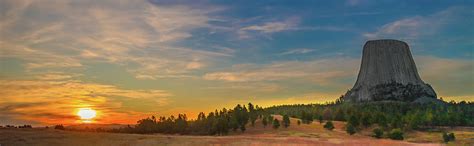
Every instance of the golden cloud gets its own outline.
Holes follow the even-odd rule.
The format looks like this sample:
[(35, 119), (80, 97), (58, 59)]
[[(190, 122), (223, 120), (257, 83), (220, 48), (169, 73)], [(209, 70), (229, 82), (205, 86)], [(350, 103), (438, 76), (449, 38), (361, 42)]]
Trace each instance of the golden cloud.
[[(77, 118), (74, 113), (76, 109), (87, 107), (95, 109), (100, 113), (96, 120), (99, 122), (107, 122), (118, 123), (112, 121), (118, 117), (111, 117), (114, 115), (122, 115), (127, 114), (134, 117), (147, 115), (147, 113), (122, 108), (123, 102), (113, 98), (118, 97), (143, 100), (147, 99), (151, 101), (155, 101), (157, 106), (164, 106), (168, 104), (170, 99), (166, 98), (173, 95), (163, 90), (131, 90), (121, 89), (116, 86), (92, 83), (86, 83), (75, 80), (60, 81), (56, 80), (0, 80), (0, 91), (3, 95), (0, 99), (0, 109), (4, 109), (0, 113), (8, 118), (20, 120), (35, 121), (45, 124), (55, 124), (59, 123), (69, 124), (77, 122)], [(127, 123), (133, 123), (135, 119), (127, 119), (123, 117), (119, 121)]]

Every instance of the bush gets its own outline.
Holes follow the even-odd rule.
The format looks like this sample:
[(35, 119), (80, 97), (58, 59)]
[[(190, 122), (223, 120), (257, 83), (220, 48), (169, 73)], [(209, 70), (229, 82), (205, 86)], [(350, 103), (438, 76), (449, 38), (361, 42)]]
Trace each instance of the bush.
[(347, 124), (346, 128), (346, 132), (351, 135), (355, 134), (356, 132), (356, 131), (355, 127), (351, 124)]
[(280, 125), (280, 123), (278, 119), (274, 119), (273, 123), (273, 127), (274, 129), (278, 129)]
[(445, 132), (443, 132), (442, 135), (443, 141), (446, 143), (450, 141), (450, 139), (447, 133)]
[(449, 136), (450, 141), (455, 141), (455, 138), (454, 133), (451, 133), (447, 136)]
[(455, 139), (454, 133), (449, 133), (449, 134), (445, 132), (443, 132), (442, 136), (445, 143), (446, 141), (446, 143), (450, 141), (454, 141)]
[(402, 140), (404, 139), (402, 130), (398, 128), (394, 129), (392, 129), (389, 135), (389, 138), (395, 140)]
[(54, 129), (63, 130), (65, 130), (65, 127), (62, 125), (55, 125)]
[(327, 121), (325, 125), (324, 126), (325, 129), (332, 130), (334, 129), (334, 126), (332, 122), (331, 121)]
[(18, 126), (18, 128), (32, 128), (32, 126), (30, 125), (25, 125), (21, 126)]
[(379, 128), (375, 128), (374, 130), (373, 128), (373, 133), (374, 133), (373, 137), (377, 138), (381, 138), (383, 134), (383, 131)]

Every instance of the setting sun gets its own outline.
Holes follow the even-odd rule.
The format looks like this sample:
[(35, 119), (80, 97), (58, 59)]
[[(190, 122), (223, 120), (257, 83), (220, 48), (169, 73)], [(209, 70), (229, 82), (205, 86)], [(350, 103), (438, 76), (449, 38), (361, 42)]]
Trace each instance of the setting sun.
[(82, 122), (90, 122), (95, 116), (96, 118), (96, 111), (90, 108), (80, 108), (77, 113), (77, 114), (81, 119), (82, 120), (84, 121)]

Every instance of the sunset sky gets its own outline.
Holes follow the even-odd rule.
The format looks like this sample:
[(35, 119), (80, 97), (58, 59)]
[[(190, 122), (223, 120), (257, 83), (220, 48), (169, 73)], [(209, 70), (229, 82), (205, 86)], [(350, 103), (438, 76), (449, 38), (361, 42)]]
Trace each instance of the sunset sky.
[(134, 123), (139, 119), (152, 115), (167, 116), (184, 112), (192, 118), (199, 113), (250, 102), (264, 106), (299, 103), (320, 103), (334, 100), (351, 88), (357, 77), (364, 42), (372, 39), (397, 39), (405, 41), (409, 44), (422, 79), (433, 86), (438, 95), (446, 100), (461, 100), (474, 101), (474, 28), (474, 1), (436, 1), (388, 0), (380, 1), (358, 0), (310, 1), (215, 1), (101, 0), (44, 0), (38, 1), (0, 0), (0, 124), (22, 124), (45, 125), (62, 123), (73, 124), (82, 122), (76, 114), (81, 107), (97, 111), (94, 123)]

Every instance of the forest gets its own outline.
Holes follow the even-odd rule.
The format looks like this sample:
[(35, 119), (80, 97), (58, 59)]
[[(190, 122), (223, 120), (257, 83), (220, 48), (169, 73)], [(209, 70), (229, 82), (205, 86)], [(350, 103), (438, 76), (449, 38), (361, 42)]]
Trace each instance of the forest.
[[(179, 114), (176, 118), (175, 116), (165, 117), (156, 117), (152, 116), (138, 121), (136, 125), (117, 129), (108, 130), (107, 132), (136, 133), (140, 133), (144, 134), (151, 133), (177, 134), (190, 135), (226, 135), (231, 131), (238, 132), (236, 131), (245, 132), (247, 126), (253, 126), (257, 121), (261, 122), (266, 127), (277, 128), (290, 126), (295, 123), (290, 123), (289, 117), (300, 119), (297, 124), (308, 124), (316, 121), (321, 123), (325, 122), (324, 127), (330, 131), (334, 128), (331, 121), (347, 121), (346, 130), (351, 135), (367, 127), (376, 126), (374, 130), (374, 137), (380, 136), (384, 131), (395, 134), (393, 139), (397, 139), (397, 134), (402, 135), (403, 131), (418, 130), (426, 130), (439, 127), (474, 126), (474, 102), (446, 102), (442, 104), (436, 103), (414, 103), (390, 101), (376, 102), (366, 102), (354, 103), (338, 101), (321, 104), (305, 104), (281, 105), (264, 108), (249, 103), (246, 105), (237, 105), (232, 109), (228, 109), (224, 108), (207, 114), (201, 112), (197, 119), (189, 120), (185, 114)], [(282, 121), (276, 119), (271, 115), (281, 115), (284, 117)]]

